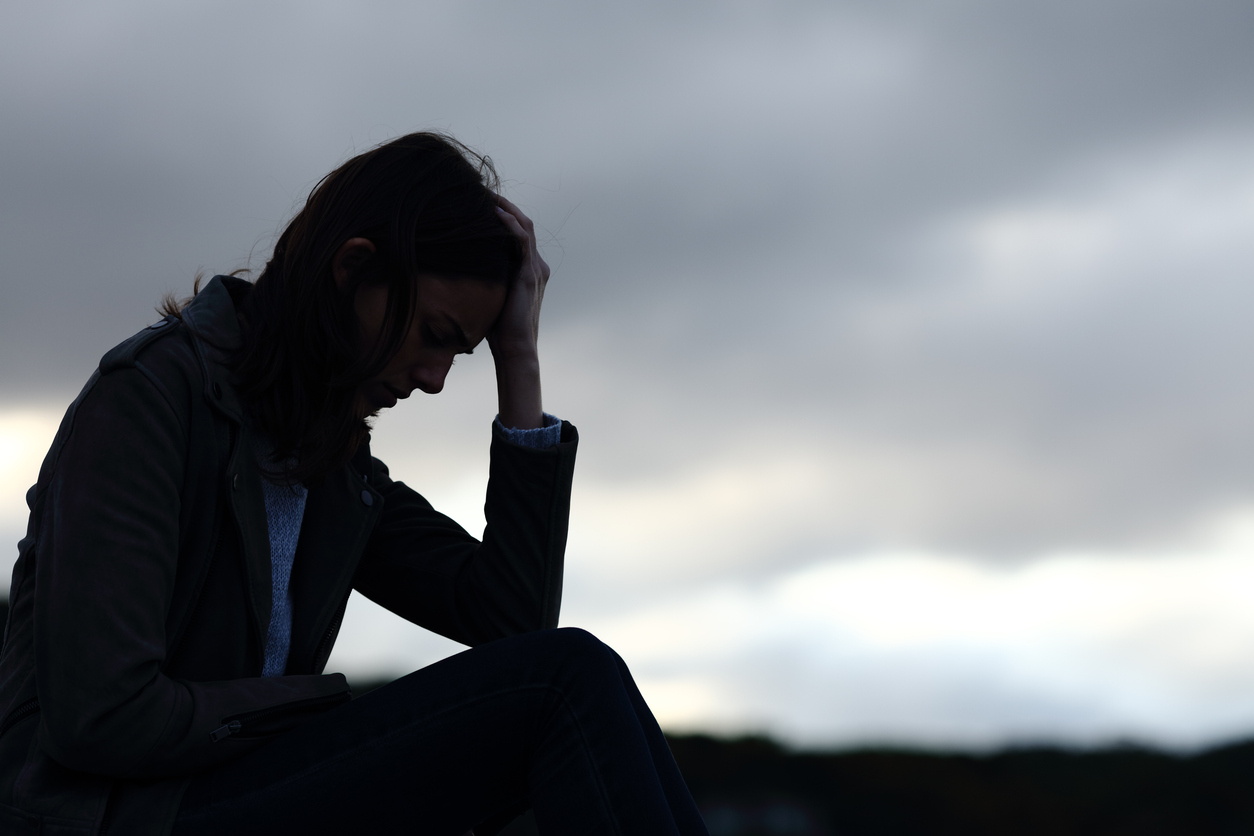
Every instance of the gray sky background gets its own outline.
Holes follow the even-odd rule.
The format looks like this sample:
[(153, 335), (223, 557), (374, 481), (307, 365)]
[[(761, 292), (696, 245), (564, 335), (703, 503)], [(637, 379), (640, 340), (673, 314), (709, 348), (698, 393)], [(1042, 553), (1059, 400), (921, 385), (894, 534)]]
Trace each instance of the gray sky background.
[[(150, 321), (160, 293), (187, 291), (192, 273), (263, 265), (274, 237), (317, 179), (354, 152), (415, 128), (445, 128), (494, 158), (515, 201), (538, 220), (554, 271), (543, 324), (546, 405), (582, 430), (564, 622), (589, 625), (627, 651), (661, 717), (672, 726), (772, 731), (806, 743), (891, 739), (962, 746), (1044, 737), (1088, 741), (1127, 735), (1186, 745), (1254, 730), (1254, 679), (1240, 653), (1254, 633), (1239, 596), (1254, 514), (1254, 330), (1247, 325), (1254, 296), (1254, 6), (1240, 2), (970, 2), (682, 3), (225, 3), (7, 4), (0, 57), (0, 245), (5, 303), (0, 311), (0, 527), (14, 541), (23, 526), (21, 501), (57, 416), (106, 349)], [(380, 418), (375, 449), (410, 483), (473, 528), (479, 515), (493, 397), (485, 351), (457, 366), (444, 393)], [(336, 661), (357, 671), (400, 670), (451, 649), (357, 603)]]

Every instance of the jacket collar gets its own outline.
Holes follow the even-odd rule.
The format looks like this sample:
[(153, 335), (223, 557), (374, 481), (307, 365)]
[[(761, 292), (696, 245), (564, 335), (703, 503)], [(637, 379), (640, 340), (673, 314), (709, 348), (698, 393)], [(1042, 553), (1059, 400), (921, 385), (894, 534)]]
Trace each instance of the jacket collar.
[[(326, 657), (318, 653), (348, 593), (359, 560), (383, 506), (384, 497), (362, 476), (371, 473), (370, 445), (362, 444), (350, 466), (334, 471), (308, 493), (291, 590), (296, 602), (288, 671), (320, 673)], [(242, 340), (236, 306), (252, 288), (250, 282), (222, 275), (215, 276), (183, 311), (183, 322), (191, 334), (205, 380), (205, 400), (240, 426), (238, 441), (229, 452), (224, 473), (230, 505), (239, 530), (248, 584), (249, 607), (255, 634), (264, 640), (272, 613), (272, 579), (269, 551), (268, 523), (259, 472), (254, 459), (249, 426), (243, 419), (242, 404), (233, 383), (232, 365)]]
[(192, 335), (205, 379), (205, 396), (208, 402), (237, 422), (242, 422), (242, 405), (232, 381), (231, 366), (233, 358), (241, 344), (240, 326), (236, 313), (236, 299), (242, 299), (251, 289), (250, 282), (229, 276), (217, 275), (195, 297), (182, 314), (183, 321)]

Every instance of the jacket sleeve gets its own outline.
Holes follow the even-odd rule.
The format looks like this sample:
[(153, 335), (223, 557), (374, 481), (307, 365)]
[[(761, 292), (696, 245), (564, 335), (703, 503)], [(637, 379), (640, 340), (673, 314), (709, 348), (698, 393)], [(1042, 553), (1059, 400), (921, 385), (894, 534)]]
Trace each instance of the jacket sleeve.
[[(172, 601), (179, 550), (180, 489), (183, 484), (188, 438), (168, 391), (140, 368), (132, 367), (106, 373), (80, 398), (47, 464), (36, 568), (35, 643), (37, 685), (41, 711), (39, 743), (50, 756), (68, 768), (125, 778), (167, 778), (200, 770), (234, 759), (275, 731), (348, 696), (342, 675), (244, 679), (221, 682), (184, 682), (167, 677), (161, 670), (166, 652), (166, 617)], [(267, 727), (256, 724), (215, 743), (210, 732), (235, 718), (249, 721), (269, 708)]]
[(364, 554), (354, 585), (372, 600), (411, 621), (454, 640), (472, 645), (519, 633), (557, 627), (572, 478), (578, 438), (576, 428), (563, 421), (560, 444), (543, 450), (509, 444), (500, 429), (494, 427), (485, 514), (487, 526), (480, 542), (402, 482), (391, 480), (384, 465), (375, 459), (373, 483), (385, 498), (382, 515)]

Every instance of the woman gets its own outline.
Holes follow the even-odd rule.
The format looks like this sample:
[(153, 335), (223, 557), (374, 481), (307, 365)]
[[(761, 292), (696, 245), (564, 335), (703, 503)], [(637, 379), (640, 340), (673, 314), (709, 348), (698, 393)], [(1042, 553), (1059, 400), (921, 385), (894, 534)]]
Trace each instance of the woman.
[[(167, 300), (164, 319), (108, 352), (64, 419), (28, 500), (32, 512), (11, 584), (11, 611), (0, 662), (0, 833), (121, 834), (442, 833), (491, 832), (531, 805), (542, 833), (690, 834), (706, 832), (655, 722), (618, 656), (586, 632), (556, 628), (576, 430), (542, 413), (536, 328), (548, 270), (538, 253), (532, 223), (501, 196), (490, 163), (447, 137), (422, 132), (397, 139), (347, 162), (316, 186), (255, 284), (219, 275), (182, 308)], [(437, 394), (457, 353), (468, 353), (486, 338), (496, 365), (498, 397), (482, 543), (440, 514), (370, 454), (367, 418), (417, 390)], [(352, 588), (416, 623), (473, 647), (352, 702), (342, 674), (322, 674)]]

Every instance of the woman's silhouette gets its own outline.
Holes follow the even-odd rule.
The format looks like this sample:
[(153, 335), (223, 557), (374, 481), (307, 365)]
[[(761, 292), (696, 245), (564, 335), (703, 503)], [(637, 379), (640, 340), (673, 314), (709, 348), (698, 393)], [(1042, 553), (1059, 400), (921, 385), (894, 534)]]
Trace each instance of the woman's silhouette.
[[(492, 832), (529, 805), (545, 834), (698, 834), (706, 831), (655, 722), (619, 656), (585, 631), (557, 628), (576, 430), (541, 411), (538, 320), (548, 274), (529, 218), (501, 196), (490, 162), (441, 134), (419, 133), (394, 140), (348, 161), (321, 181), (282, 235), (256, 283), (218, 275), (183, 306), (167, 299), (164, 319), (108, 352), (66, 415), (28, 498), (32, 514), (11, 584), (11, 607), (0, 665), (0, 833), (140, 834), (432, 833)], [(491, 428), (491, 465), (482, 542), (434, 509), (370, 454), (368, 417), (419, 390), (438, 394), (455, 356), (487, 341), (496, 365), (499, 413)], [(352, 702), (343, 675), (322, 673), (353, 589), (414, 622), (472, 647)]]

